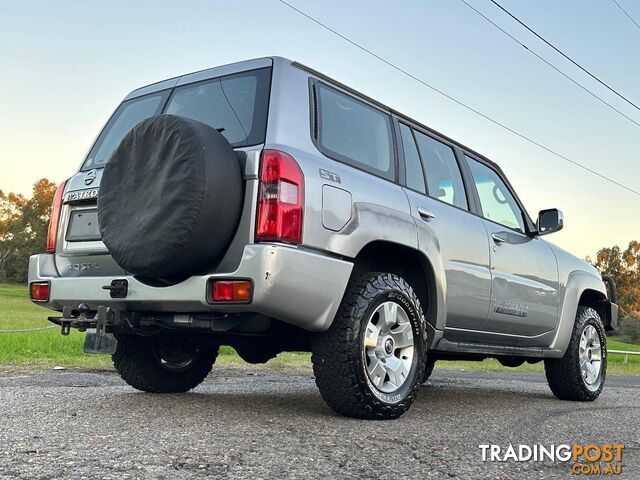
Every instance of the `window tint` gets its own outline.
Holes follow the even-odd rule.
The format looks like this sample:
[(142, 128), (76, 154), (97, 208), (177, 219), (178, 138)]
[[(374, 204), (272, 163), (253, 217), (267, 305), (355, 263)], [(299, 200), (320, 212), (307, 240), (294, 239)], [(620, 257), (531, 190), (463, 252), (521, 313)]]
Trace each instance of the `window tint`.
[(506, 185), (495, 171), (483, 164), (469, 157), (466, 157), (469, 165), (480, 200), (483, 216), (487, 219), (510, 228), (525, 232), (523, 213)]
[(102, 167), (127, 133), (138, 123), (154, 115), (161, 113), (175, 114), (195, 119), (218, 129), (234, 147), (240, 147), (261, 144), (265, 139), (270, 87), (271, 69), (265, 68), (217, 78), (175, 88), (162, 113), (161, 110), (169, 91), (162, 92), (132, 99), (122, 103), (111, 118), (95, 143), (84, 165), (83, 170)]
[(449, 146), (438, 141), (420, 132), (414, 130), (415, 135), (419, 151), (426, 170), (427, 185), (427, 189), (429, 196), (464, 209), (468, 209), (468, 206), (461, 174), (453, 149)]
[(253, 145), (264, 142), (267, 116), (270, 69), (261, 69), (217, 78), (176, 88), (168, 103), (164, 113), (179, 115), (195, 119), (219, 130), (234, 147)]
[(418, 150), (414, 140), (413, 134), (411, 128), (400, 122), (400, 131), (403, 145), (407, 187), (422, 193), (426, 193), (424, 174)]
[(389, 116), (378, 110), (366, 104), (326, 86), (317, 83), (317, 111), (319, 124), (318, 141), (320, 148), (326, 155), (354, 166), (389, 179), (394, 179), (395, 174), (392, 145), (391, 128)]
[(138, 123), (158, 113), (166, 93), (159, 93), (130, 100), (122, 103), (113, 115), (101, 133), (91, 150), (82, 169), (98, 168), (103, 166), (109, 158), (114, 149), (118, 146), (126, 134)]

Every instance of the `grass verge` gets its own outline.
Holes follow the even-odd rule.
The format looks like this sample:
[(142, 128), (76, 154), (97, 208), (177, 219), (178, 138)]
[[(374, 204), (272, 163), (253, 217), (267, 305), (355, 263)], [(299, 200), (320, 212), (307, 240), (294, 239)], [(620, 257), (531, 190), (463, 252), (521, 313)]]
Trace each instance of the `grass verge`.
[[(74, 331), (67, 337), (61, 335), (58, 327), (46, 330), (18, 333), (0, 333), (0, 370), (29, 369), (46, 369), (55, 366), (83, 369), (98, 369), (111, 368), (111, 360), (109, 355), (88, 355), (83, 352), (84, 334)], [(47, 316), (55, 313), (33, 304), (28, 300), (26, 287), (19, 285), (0, 285), (0, 331), (7, 330), (38, 328), (52, 326), (47, 320)], [(310, 355), (306, 353), (282, 353), (264, 365), (248, 365), (229, 347), (222, 347), (218, 359), (219, 365), (257, 369), (266, 368), (303, 370), (308, 371), (310, 367)], [(496, 360), (491, 359), (480, 362), (440, 362), (437, 368), (477, 371), (543, 371), (543, 364), (525, 364), (515, 369), (501, 366)], [(611, 354), (609, 358), (608, 373), (613, 374), (640, 375), (640, 356), (629, 356), (629, 363), (624, 364), (622, 355)], [(611, 337), (608, 341), (608, 349), (640, 351), (640, 346), (624, 343)]]

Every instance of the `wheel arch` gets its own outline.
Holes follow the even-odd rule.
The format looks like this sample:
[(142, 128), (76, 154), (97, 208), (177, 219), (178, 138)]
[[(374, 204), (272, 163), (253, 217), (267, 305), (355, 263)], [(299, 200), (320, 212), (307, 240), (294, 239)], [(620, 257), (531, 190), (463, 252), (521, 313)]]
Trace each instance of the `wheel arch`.
[(426, 255), (417, 249), (389, 241), (372, 241), (361, 248), (354, 260), (353, 274), (371, 271), (379, 271), (397, 274), (405, 278), (415, 291), (421, 303), (428, 324), (434, 329), (441, 328), (444, 322), (445, 310), (443, 288), (442, 284), (435, 275), (435, 271), (432, 263)]
[(563, 356), (569, 344), (579, 306), (592, 307), (599, 314), (606, 329), (611, 322), (611, 305), (607, 297), (606, 289), (602, 280), (597, 276), (585, 271), (575, 271), (568, 275), (563, 297), (560, 298), (559, 320), (555, 337), (550, 349), (553, 353), (547, 356), (559, 357)]

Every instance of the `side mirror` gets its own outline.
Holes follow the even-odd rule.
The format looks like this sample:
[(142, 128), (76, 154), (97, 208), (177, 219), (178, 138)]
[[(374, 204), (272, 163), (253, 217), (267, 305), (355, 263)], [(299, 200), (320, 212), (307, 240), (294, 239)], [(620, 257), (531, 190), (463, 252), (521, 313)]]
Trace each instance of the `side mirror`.
[(537, 235), (544, 235), (558, 231), (563, 228), (563, 215), (561, 211), (557, 209), (547, 209), (539, 212), (537, 223)]

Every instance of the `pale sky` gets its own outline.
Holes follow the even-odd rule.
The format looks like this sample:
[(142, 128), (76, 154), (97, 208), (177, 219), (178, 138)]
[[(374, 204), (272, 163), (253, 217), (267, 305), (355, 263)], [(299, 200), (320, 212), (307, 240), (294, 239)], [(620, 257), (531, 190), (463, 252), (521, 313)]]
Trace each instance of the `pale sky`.
[[(75, 173), (96, 135), (125, 94), (137, 87), (180, 74), (254, 57), (277, 55), (295, 59), (329, 75), (467, 145), (500, 164), (534, 219), (539, 209), (557, 207), (565, 213), (565, 229), (546, 238), (579, 256), (593, 255), (598, 248), (640, 239), (640, 198), (567, 163), (463, 109), (300, 16), (276, 0), (232, 1), (34, 1), (0, 1), (0, 189), (28, 194), (34, 181), (43, 176), (59, 182)], [(458, 0), (394, 1), (326, 1), (289, 0), (292, 4), (425, 81), (553, 149), (636, 190), (640, 190), (640, 128), (598, 102), (499, 32)], [(640, 30), (609, 0), (525, 1), (501, 0), (502, 4), (560, 48), (634, 101), (640, 104)], [(487, 0), (466, 0), (507, 31), (640, 123), (640, 112), (622, 102), (549, 49)], [(640, 1), (618, 0), (634, 18), (640, 19)]]

